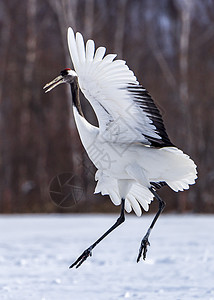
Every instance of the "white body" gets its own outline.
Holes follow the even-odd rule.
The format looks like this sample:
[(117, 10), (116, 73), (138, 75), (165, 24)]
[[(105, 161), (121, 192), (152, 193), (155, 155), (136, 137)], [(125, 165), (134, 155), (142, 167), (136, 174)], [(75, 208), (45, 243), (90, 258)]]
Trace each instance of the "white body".
[[(95, 51), (94, 42), (89, 40), (85, 47), (82, 35), (77, 32), (76, 39), (73, 32), (69, 27), (68, 36), (69, 48), (81, 90), (92, 106), (98, 118), (99, 127), (95, 127), (82, 117), (74, 106), (74, 116), (82, 143), (87, 152), (89, 157), (98, 170), (95, 176), (97, 183), (95, 193), (108, 194), (115, 205), (121, 204), (121, 198), (125, 198), (125, 208), (128, 213), (133, 209), (137, 215), (141, 215), (141, 206), (147, 211), (154, 195), (147, 189), (151, 186), (150, 182), (165, 182), (175, 191), (181, 191), (189, 188), (189, 185), (194, 183), (197, 177), (196, 166), (192, 160), (180, 150), (175, 147), (152, 147), (152, 141), (161, 142), (162, 136), (162, 120), (156, 111), (152, 116), (154, 109), (152, 100), (144, 95), (145, 89), (139, 85), (132, 71), (130, 71), (124, 61), (114, 60), (115, 55), (108, 55), (103, 58), (106, 48), (100, 47)], [(153, 109), (149, 110), (151, 105)]]

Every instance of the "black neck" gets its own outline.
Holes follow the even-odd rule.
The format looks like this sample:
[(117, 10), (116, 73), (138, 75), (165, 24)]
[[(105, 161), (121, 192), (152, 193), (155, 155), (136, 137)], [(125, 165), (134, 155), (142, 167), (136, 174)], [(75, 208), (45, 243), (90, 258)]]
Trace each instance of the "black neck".
[(73, 104), (77, 109), (78, 112), (83, 118), (84, 116), (80, 102), (79, 93), (79, 87), (78, 80), (77, 78), (73, 78), (75, 79), (70, 83), (72, 96), (73, 102)]

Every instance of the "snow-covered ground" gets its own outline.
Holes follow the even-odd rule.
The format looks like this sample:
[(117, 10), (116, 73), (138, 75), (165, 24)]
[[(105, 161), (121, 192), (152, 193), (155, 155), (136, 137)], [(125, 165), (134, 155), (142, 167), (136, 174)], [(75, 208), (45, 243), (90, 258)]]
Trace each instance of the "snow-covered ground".
[(26, 300), (30, 299), (34, 300), (102, 300), (137, 299), (142, 300), (147, 299), (151, 300), (206, 299), (214, 299), (214, 217), (201, 215), (162, 215), (155, 227), (150, 238), (151, 247), (149, 247), (147, 260), (136, 264), (136, 259), (140, 242), (152, 218), (152, 215), (144, 215), (140, 218), (128, 215), (125, 223), (111, 234), (93, 250), (93, 255), (78, 269), (68, 269), (69, 265), (100, 235), (115, 221), (117, 215), (18, 215), (16, 216), (0, 216), (1, 237), (0, 242), (0, 299)]

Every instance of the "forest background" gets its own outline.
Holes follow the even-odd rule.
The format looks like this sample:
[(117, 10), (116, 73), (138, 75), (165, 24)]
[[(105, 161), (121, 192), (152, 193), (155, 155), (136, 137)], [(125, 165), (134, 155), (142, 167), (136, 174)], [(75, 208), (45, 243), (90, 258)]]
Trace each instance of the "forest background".
[[(89, 37), (95, 40), (97, 46), (105, 46), (108, 53), (117, 53), (119, 58), (124, 59), (142, 84), (150, 93), (161, 111), (169, 135), (173, 143), (191, 156), (198, 166), (199, 180), (190, 190), (182, 193), (175, 193), (164, 187), (159, 193), (167, 202), (166, 211), (181, 212), (214, 212), (214, 160), (213, 156), (214, 138), (214, 0), (208, 0), (74, 0), (2, 0), (0, 4), (0, 213), (47, 212), (112, 212), (118, 209), (109, 200), (107, 196), (93, 195), (95, 184), (94, 176), (95, 170), (82, 147), (72, 116), (70, 90), (64, 85), (45, 95), (42, 87), (58, 75), (60, 71), (66, 67), (72, 67), (66, 40), (67, 27), (71, 26), (74, 30), (82, 32), (86, 41)], [(57, 175), (64, 173), (73, 174), (82, 192), (80, 201), (65, 208), (56, 204), (50, 197), (50, 183)], [(83, 109), (88, 120), (96, 125), (96, 117), (87, 102), (82, 96)], [(157, 207), (153, 204), (151, 212)]]

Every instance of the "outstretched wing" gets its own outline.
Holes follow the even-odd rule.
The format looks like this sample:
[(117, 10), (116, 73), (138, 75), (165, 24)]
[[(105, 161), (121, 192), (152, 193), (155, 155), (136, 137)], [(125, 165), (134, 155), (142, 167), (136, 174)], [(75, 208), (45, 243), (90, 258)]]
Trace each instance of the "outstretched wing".
[(107, 141), (115, 143), (142, 143), (146, 145), (158, 147), (173, 146), (168, 137), (159, 111), (147, 91), (140, 85), (132, 71), (128, 67), (125, 61), (121, 60), (115, 60), (116, 54), (109, 54), (104, 57), (106, 49), (104, 47), (100, 47), (95, 50), (95, 45), (93, 40), (87, 40), (86, 47), (82, 36), (79, 32), (74, 35), (73, 29), (68, 28), (68, 45), (75, 70), (78, 75), (79, 83), (81, 90), (92, 106), (96, 114), (98, 120), (100, 133)]

